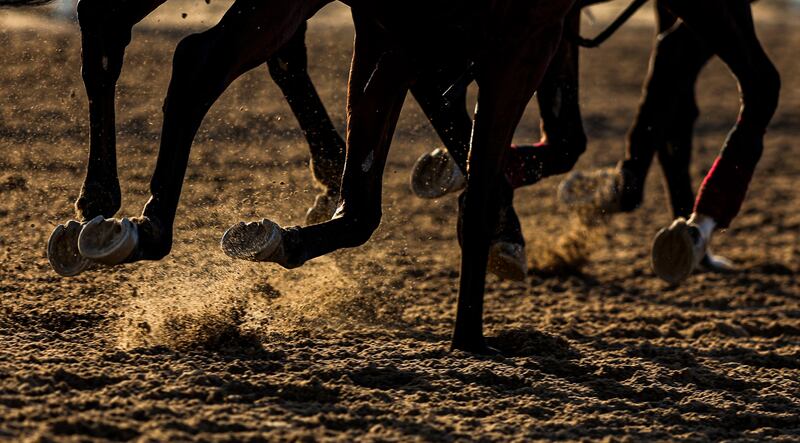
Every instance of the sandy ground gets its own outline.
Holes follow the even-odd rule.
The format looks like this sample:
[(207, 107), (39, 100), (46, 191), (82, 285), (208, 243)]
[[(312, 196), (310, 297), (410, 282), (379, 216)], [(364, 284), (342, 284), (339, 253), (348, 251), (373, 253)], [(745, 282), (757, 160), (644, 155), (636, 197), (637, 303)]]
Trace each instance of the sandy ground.
[[(698, 274), (681, 287), (669, 288), (652, 276), (647, 257), (650, 238), (670, 218), (656, 168), (648, 183), (647, 203), (636, 213), (615, 217), (608, 225), (577, 236), (589, 260), (579, 273), (532, 272), (526, 284), (489, 281), (486, 311), (487, 333), (507, 357), (481, 358), (447, 351), (455, 301), (459, 252), (454, 235), (455, 197), (429, 202), (411, 196), (406, 177), (415, 158), (438, 142), (411, 99), (403, 115), (385, 178), (383, 224), (368, 246), (329, 255), (290, 273), (275, 266), (232, 262), (216, 246), (223, 229), (241, 219), (268, 217), (284, 224), (299, 223), (315, 192), (307, 169), (308, 151), (287, 106), (263, 68), (246, 75), (227, 92), (206, 119), (194, 148), (178, 220), (174, 253), (164, 261), (91, 272), (74, 279), (60, 279), (49, 269), (43, 249), (52, 227), (72, 216), (71, 204), (80, 187), (86, 156), (87, 114), (79, 70), (79, 38), (72, 25), (56, 25), (40, 16), (1, 15), (0, 41), (0, 387), (0, 439), (38, 441), (108, 439), (238, 441), (287, 440), (651, 440), (800, 440), (800, 196), (800, 152), (796, 145), (800, 100), (797, 19), (767, 10), (773, 19), (763, 20), (758, 29), (784, 77), (783, 101), (768, 136), (765, 154), (742, 213), (732, 229), (716, 238), (716, 251), (733, 259), (743, 270), (735, 275)], [(145, 201), (161, 123), (160, 108), (175, 43), (204, 20), (175, 27), (182, 5), (161, 11), (165, 26), (154, 20), (137, 30), (119, 88), (119, 154), (125, 199), (122, 215), (137, 215)], [(610, 166), (622, 155), (624, 134), (635, 111), (652, 33), (644, 19), (627, 27), (602, 50), (585, 53), (583, 101), (591, 145), (578, 167)], [(343, 123), (344, 93), (352, 33), (339, 10), (329, 10), (310, 30), (312, 73), (335, 121)], [(735, 83), (718, 61), (705, 70), (698, 89), (703, 114), (698, 124), (694, 173), (699, 181), (735, 119), (738, 103)], [(516, 199), (534, 264), (540, 265), (562, 252), (552, 245), (576, 236), (554, 197), (558, 178), (519, 192)], [(538, 136), (534, 107), (516, 136), (521, 143)]]

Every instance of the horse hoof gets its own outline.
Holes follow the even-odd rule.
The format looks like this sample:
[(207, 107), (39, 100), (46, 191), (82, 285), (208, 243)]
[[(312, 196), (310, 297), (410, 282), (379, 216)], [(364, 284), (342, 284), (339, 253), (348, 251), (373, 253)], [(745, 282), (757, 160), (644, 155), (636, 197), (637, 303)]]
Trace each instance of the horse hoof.
[(314, 205), (308, 209), (306, 216), (306, 225), (311, 225), (323, 223), (330, 220), (334, 215), (338, 207), (338, 195), (321, 194), (316, 196)]
[(439, 148), (420, 157), (416, 162), (413, 168), (410, 181), (411, 190), (417, 196), (424, 199), (436, 199), (448, 194), (462, 190), (466, 185), (466, 179), (455, 161), (445, 149)]
[(236, 259), (259, 262), (276, 262), (280, 264), (283, 260), (283, 238), (281, 229), (275, 222), (265, 219), (260, 222), (245, 223), (241, 222), (231, 227), (224, 233), (220, 244), (224, 253), (230, 257)]
[(133, 254), (139, 244), (139, 238), (137, 226), (127, 218), (119, 219), (105, 219), (99, 215), (84, 226), (78, 238), (78, 248), (81, 255), (88, 260), (110, 266), (121, 264)]
[(679, 217), (670, 227), (660, 230), (654, 238), (651, 250), (651, 267), (657, 276), (671, 285), (675, 285), (687, 279), (698, 266), (701, 258), (705, 255), (705, 244), (697, 228), (687, 223), (685, 219)]
[(562, 181), (558, 189), (558, 200), (563, 204), (578, 210), (589, 210), (610, 213), (620, 212), (620, 197), (621, 177), (618, 170), (610, 168), (587, 172), (575, 171)]
[(493, 244), (490, 249), (488, 267), (488, 271), (502, 279), (517, 281), (525, 281), (528, 269), (524, 245), (516, 243), (506, 242), (501, 241)]
[(77, 221), (71, 220), (64, 225), (60, 225), (55, 228), (49, 239), (47, 249), (47, 254), (49, 262), (53, 270), (58, 274), (64, 277), (73, 277), (87, 270), (93, 266), (92, 262), (81, 255), (78, 246), (78, 239), (83, 226)]

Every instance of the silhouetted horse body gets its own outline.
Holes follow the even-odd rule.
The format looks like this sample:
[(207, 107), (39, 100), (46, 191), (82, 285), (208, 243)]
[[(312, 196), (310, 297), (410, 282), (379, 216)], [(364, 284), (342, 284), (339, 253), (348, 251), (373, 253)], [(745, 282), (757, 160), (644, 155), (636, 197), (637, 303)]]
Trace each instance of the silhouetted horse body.
[[(341, 204), (333, 220), (303, 228), (281, 229), (269, 221), (233, 227), (223, 239), (223, 249), (233, 257), (275, 262), (290, 268), (337, 249), (364, 244), (380, 222), (382, 174), (395, 125), (409, 87), (426, 72), (440, 72), (449, 66), (470, 67), (480, 89), (469, 158), (469, 180), (462, 209), (463, 257), (457, 319), (453, 347), (478, 352), (488, 351), (482, 336), (482, 307), (488, 250), (498, 212), (500, 200), (491, 196), (501, 192), (503, 158), (527, 103), (531, 99), (560, 40), (564, 17), (573, 0), (549, 1), (513, 0), (449, 0), (381, 3), (365, 0), (345, 1), (353, 10), (356, 38), (348, 95), (347, 154), (341, 189)], [(108, 265), (162, 258), (170, 252), (175, 216), (192, 141), (208, 109), (234, 79), (268, 60), (296, 34), (305, 21), (330, 0), (238, 0), (213, 29), (183, 39), (176, 49), (172, 77), (164, 107), (164, 122), (157, 164), (151, 183), (151, 196), (140, 217), (133, 219), (103, 219), (104, 210), (117, 210), (116, 194), (106, 195), (103, 185), (95, 197), (88, 186), (78, 207), (82, 213), (96, 212), (101, 215), (82, 228), (78, 240), (80, 256)], [(121, 1), (83, 0), (79, 8), (84, 39), (84, 73), (91, 102), (94, 137), (92, 158), (101, 159), (100, 170), (114, 170), (113, 145), (113, 86), (121, 67), (123, 49), (130, 39), (130, 27), (164, 1)], [(88, 183), (116, 182), (116, 175), (89, 179)], [(433, 63), (449, 53), (445, 66)]]

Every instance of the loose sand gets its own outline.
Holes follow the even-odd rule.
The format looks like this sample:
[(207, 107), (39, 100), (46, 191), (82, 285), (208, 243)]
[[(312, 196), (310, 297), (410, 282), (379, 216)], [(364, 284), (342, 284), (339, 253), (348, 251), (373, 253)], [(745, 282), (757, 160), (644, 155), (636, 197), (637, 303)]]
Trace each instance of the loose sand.
[[(670, 219), (657, 170), (650, 176), (644, 208), (582, 233), (555, 203), (556, 178), (519, 192), (516, 199), (536, 271), (524, 285), (489, 280), (486, 311), (487, 333), (506, 358), (480, 358), (447, 351), (456, 293), (459, 250), (455, 238), (455, 196), (431, 202), (413, 198), (406, 177), (416, 157), (439, 143), (412, 100), (403, 115), (385, 177), (383, 224), (367, 247), (334, 253), (294, 271), (227, 259), (218, 248), (219, 236), (234, 222), (268, 217), (284, 224), (300, 223), (315, 194), (307, 168), (308, 150), (285, 103), (263, 68), (242, 77), (212, 110), (197, 138), (180, 208), (174, 253), (164, 261), (89, 272), (75, 279), (60, 279), (48, 267), (44, 248), (52, 227), (72, 216), (71, 204), (80, 187), (86, 156), (87, 114), (79, 70), (79, 38), (73, 27), (28, 15), (33, 25), (4, 26), (21, 16), (0, 12), (0, 232), (0, 439), (29, 441), (111, 439), (235, 441), (337, 439), (411, 440), (654, 439), (800, 439), (800, 196), (800, 151), (797, 146), (800, 99), (797, 17), (772, 13), (758, 29), (784, 76), (783, 95), (750, 196), (732, 230), (716, 238), (715, 248), (744, 268), (736, 275), (699, 274), (677, 289), (664, 286), (648, 270), (648, 246), (653, 233)], [(136, 216), (144, 203), (157, 148), (161, 106), (174, 45), (190, 30), (203, 28), (202, 20), (177, 27), (184, 2), (136, 31), (119, 89), (119, 155), (125, 200), (122, 215)], [(645, 18), (584, 58), (583, 100), (590, 147), (578, 167), (609, 166), (622, 155), (624, 134), (634, 114), (652, 34)], [(340, 8), (313, 23), (309, 39), (312, 73), (336, 123), (343, 125), (344, 94), (352, 33)], [(735, 119), (738, 103), (735, 83), (718, 61), (705, 71), (697, 89), (703, 114), (698, 123), (693, 177), (699, 181)], [(537, 137), (534, 106), (516, 137), (522, 143)], [(190, 10), (187, 21), (201, 13)]]

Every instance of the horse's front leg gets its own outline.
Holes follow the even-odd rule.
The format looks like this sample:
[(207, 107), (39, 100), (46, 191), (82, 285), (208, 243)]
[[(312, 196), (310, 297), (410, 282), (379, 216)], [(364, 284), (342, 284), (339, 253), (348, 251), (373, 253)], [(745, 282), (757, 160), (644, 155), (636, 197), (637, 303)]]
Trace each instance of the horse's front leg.
[(407, 92), (410, 76), (405, 56), (388, 48), (379, 30), (367, 19), (362, 19), (354, 12), (357, 33), (349, 87), (348, 106), (347, 154), (342, 185), (342, 201), (333, 219), (321, 224), (300, 228), (283, 229), (267, 219), (259, 222), (237, 224), (227, 231), (222, 240), (222, 247), (226, 254), (237, 259), (277, 263), (287, 268), (297, 267), (307, 261), (342, 248), (359, 246), (366, 242), (380, 223), (381, 211), (382, 176), (393, 133)]
[(90, 122), (90, 146), (86, 176), (75, 206), (78, 221), (71, 221), (56, 227), (49, 239), (47, 250), (49, 260), (54, 270), (62, 276), (74, 276), (88, 269), (93, 264), (79, 253), (78, 237), (85, 223), (96, 217), (112, 217), (121, 207), (121, 194), (117, 171), (115, 113), (115, 88), (122, 68), (124, 52), (131, 39), (131, 28), (166, 0), (127, 0), (112, 2), (105, 0), (81, 0), (78, 5), (78, 14), (82, 38), (82, 75), (89, 102)]
[(164, 107), (164, 119), (160, 150), (150, 187), (151, 196), (140, 218), (116, 220), (112, 219), (91, 221), (81, 232), (78, 243), (81, 255), (88, 259), (108, 265), (144, 260), (159, 260), (170, 252), (172, 244), (172, 231), (193, 139), (205, 115), (216, 100), (235, 79), (245, 72), (262, 64), (289, 40), (306, 19), (325, 4), (328, 0), (312, 0), (289, 2), (282, 0), (237, 0), (217, 26), (205, 32), (187, 37), (179, 43), (174, 56), (173, 73)]
[(462, 261), (456, 321), (452, 341), (452, 348), (475, 353), (494, 353), (486, 344), (483, 333), (483, 307), (486, 271), (491, 236), (498, 217), (499, 206), (496, 195), (502, 191), (497, 185), (507, 156), (512, 138), (527, 105), (543, 78), (548, 65), (558, 46), (561, 35), (563, 17), (572, 2), (560, 2), (545, 8), (538, 20), (532, 20), (528, 31), (530, 38), (507, 45), (504, 51), (490, 51), (492, 55), (483, 60), (478, 77), (479, 94), (469, 158), (468, 181), (462, 208), (463, 233)]
[(78, 16), (82, 38), (82, 75), (89, 102), (90, 132), (90, 145), (87, 172), (80, 194), (75, 204), (78, 220), (87, 221), (98, 216), (112, 217), (121, 207), (121, 195), (117, 172), (116, 149), (115, 105), (116, 84), (122, 68), (125, 49), (130, 42), (132, 27), (167, 0), (130, 0), (111, 2), (107, 0), (81, 0), (78, 4)]

